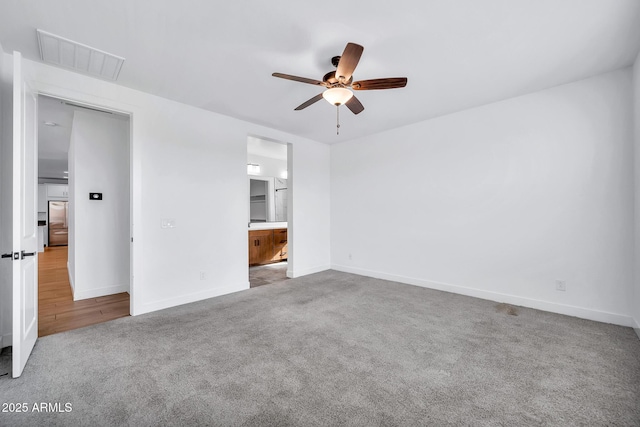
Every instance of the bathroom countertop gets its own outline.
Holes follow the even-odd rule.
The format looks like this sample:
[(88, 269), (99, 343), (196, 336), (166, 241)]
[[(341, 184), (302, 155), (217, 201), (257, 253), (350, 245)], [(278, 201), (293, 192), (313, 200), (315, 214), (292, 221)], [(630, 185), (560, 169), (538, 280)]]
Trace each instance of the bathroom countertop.
[(251, 223), (249, 228), (249, 231), (254, 230), (277, 229), (284, 228), (288, 228), (288, 223), (286, 222), (266, 222), (262, 223)]

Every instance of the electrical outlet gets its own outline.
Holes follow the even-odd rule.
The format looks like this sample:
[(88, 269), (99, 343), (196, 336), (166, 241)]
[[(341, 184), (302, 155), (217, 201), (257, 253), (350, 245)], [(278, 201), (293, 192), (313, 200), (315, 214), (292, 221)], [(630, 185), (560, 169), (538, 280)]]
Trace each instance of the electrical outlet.
[(566, 281), (564, 280), (556, 280), (556, 290), (559, 291), (566, 291)]
[(201, 271), (200, 274), (200, 280), (206, 280), (207, 278), (206, 272), (205, 271)]

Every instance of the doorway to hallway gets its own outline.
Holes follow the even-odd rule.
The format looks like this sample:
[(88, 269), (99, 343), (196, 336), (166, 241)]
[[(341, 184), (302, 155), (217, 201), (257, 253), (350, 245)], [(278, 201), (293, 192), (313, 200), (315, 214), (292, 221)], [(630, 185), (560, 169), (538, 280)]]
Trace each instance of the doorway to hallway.
[(40, 94), (38, 100), (39, 131), (38, 136), (38, 219), (42, 224), (43, 244), (39, 245), (38, 267), (39, 337), (102, 322), (130, 314), (130, 266), (131, 262), (130, 185), (130, 117), (126, 114), (105, 110), (100, 107), (79, 104), (73, 101)]

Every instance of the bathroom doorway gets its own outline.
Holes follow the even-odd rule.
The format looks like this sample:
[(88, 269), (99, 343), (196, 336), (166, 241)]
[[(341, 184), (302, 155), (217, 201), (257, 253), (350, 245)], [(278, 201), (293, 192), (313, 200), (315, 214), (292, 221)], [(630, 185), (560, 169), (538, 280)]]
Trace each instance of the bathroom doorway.
[(290, 163), (288, 155), (289, 149), (288, 144), (283, 142), (250, 135), (247, 139), (247, 163), (248, 239), (249, 281), (251, 288), (286, 281), (291, 257), (289, 239), (291, 232), (289, 217), (291, 210), (290, 202), (291, 186), (288, 169)]

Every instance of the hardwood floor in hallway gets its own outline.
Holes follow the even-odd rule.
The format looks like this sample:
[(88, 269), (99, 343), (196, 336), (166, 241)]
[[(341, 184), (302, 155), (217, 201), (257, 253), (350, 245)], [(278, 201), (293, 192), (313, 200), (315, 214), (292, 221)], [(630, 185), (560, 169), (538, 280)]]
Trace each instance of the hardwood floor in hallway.
[(59, 247), (46, 247), (44, 253), (39, 253), (38, 270), (38, 307), (39, 311), (38, 326), (38, 336), (40, 337), (104, 322), (129, 315), (130, 298), (128, 292), (76, 301), (73, 300), (67, 269), (67, 257), (68, 251), (66, 246)]

